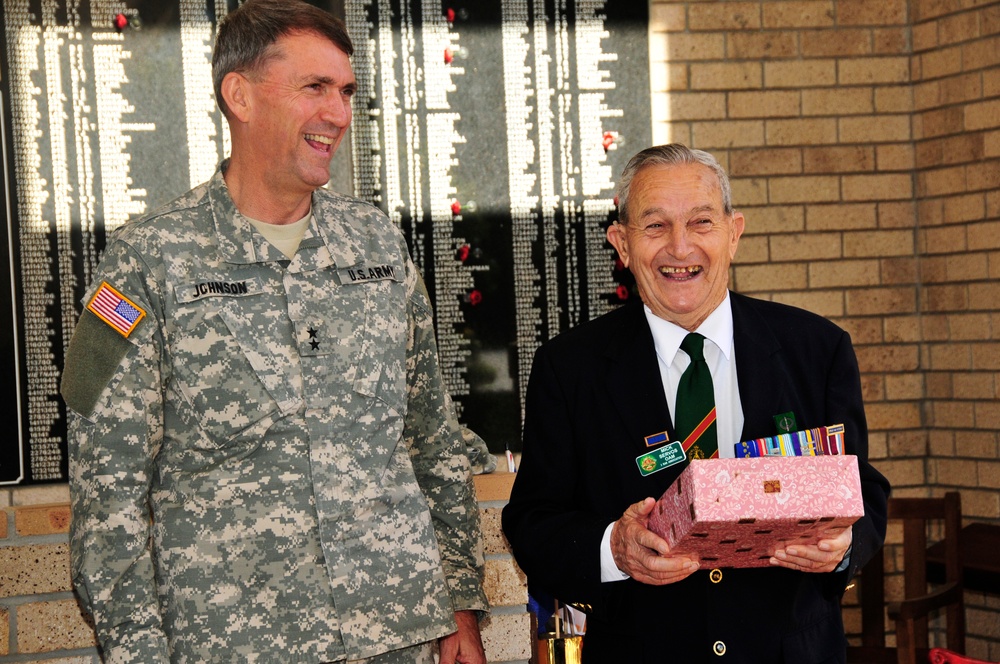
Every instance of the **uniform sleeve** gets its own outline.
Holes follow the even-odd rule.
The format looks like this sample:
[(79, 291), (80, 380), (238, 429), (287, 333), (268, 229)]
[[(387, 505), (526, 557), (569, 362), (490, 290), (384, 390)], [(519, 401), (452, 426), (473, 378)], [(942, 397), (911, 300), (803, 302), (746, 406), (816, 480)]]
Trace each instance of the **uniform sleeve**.
[(453, 604), (454, 610), (486, 610), (488, 605), (483, 589), (483, 553), (478, 510), (465, 441), (441, 376), (433, 327), (433, 318), (425, 285), (412, 264), (408, 263), (408, 279), (407, 410), (404, 427), (404, 437), (409, 447), (417, 479), (428, 503)]
[[(71, 538), (71, 566), (74, 585), (85, 607), (92, 613), (105, 662), (168, 663), (167, 640), (162, 628), (149, 544), (151, 517), (147, 500), (155, 457), (162, 439), (161, 362), (162, 341), (144, 264), (130, 248), (120, 242), (110, 245), (92, 286), (66, 356), (61, 391), (68, 407), (70, 488), (72, 509)], [(98, 314), (86, 307), (98, 292), (105, 302)]]

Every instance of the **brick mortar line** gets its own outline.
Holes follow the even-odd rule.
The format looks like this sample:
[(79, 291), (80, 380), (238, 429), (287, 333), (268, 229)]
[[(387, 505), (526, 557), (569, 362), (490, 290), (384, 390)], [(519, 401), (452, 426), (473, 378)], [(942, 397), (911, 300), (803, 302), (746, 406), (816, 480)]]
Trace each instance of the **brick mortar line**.
[(7, 539), (0, 539), (0, 548), (7, 548), (21, 546), (59, 544), (69, 544), (69, 537), (68, 533), (56, 533), (40, 535), (19, 535), (13, 531), (9, 531)]
[(21, 606), (39, 603), (72, 600), (76, 600), (77, 598), (73, 590), (61, 591), (27, 595), (17, 595), (5, 597), (0, 597), (0, 607), (10, 609), (16, 608)]

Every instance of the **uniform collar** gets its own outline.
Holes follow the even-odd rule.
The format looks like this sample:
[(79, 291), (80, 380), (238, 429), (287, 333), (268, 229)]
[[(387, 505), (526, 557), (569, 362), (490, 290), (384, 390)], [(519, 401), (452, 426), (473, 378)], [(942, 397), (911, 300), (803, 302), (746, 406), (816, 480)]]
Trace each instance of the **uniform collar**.
[(228, 165), (228, 159), (222, 162), (210, 181), (208, 188), (209, 198), (220, 254), (223, 261), (238, 264), (247, 264), (275, 260), (281, 260), (285, 258), (277, 248), (270, 245), (261, 234), (256, 232), (250, 223), (237, 209), (224, 178), (224, 173)]
[[(312, 196), (312, 219), (303, 237), (291, 266), (299, 265), (303, 269), (317, 269), (329, 266), (348, 267), (358, 264), (365, 255), (364, 233), (355, 232), (350, 223), (327, 223), (328, 219), (335, 217), (331, 210), (347, 200), (333, 195), (323, 195), (323, 190), (316, 190)], [(265, 239), (237, 209), (224, 178), (228, 160), (224, 160), (209, 183), (209, 197), (221, 258), (226, 262), (238, 264), (248, 264), (260, 262), (287, 261), (287, 257)]]

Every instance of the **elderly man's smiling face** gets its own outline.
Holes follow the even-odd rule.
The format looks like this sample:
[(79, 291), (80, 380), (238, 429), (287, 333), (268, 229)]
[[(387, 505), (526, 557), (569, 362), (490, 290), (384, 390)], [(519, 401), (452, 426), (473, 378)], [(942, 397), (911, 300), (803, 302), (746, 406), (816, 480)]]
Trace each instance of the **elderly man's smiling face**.
[(728, 271), (744, 228), (744, 216), (738, 212), (728, 215), (724, 212), (720, 185), (714, 171), (701, 164), (649, 165), (638, 171), (632, 180), (628, 201), (628, 222), (612, 224), (606, 236), (635, 277), (642, 301), (658, 316), (690, 331), (694, 331), (724, 299), (728, 285)]

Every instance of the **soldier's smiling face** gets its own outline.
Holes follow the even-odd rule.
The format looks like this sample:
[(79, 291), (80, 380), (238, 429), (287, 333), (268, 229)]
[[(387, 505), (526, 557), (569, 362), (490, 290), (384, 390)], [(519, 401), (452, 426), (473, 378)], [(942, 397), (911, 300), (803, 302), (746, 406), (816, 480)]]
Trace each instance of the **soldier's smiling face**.
[(286, 191), (313, 190), (328, 182), (330, 161), (344, 137), (352, 119), (351, 99), (357, 87), (349, 56), (327, 39), (311, 32), (295, 32), (280, 37), (272, 46), (276, 56), (269, 59), (259, 72), (248, 76), (251, 101), (251, 110), (247, 120), (256, 160), (270, 182), (282, 187)]

